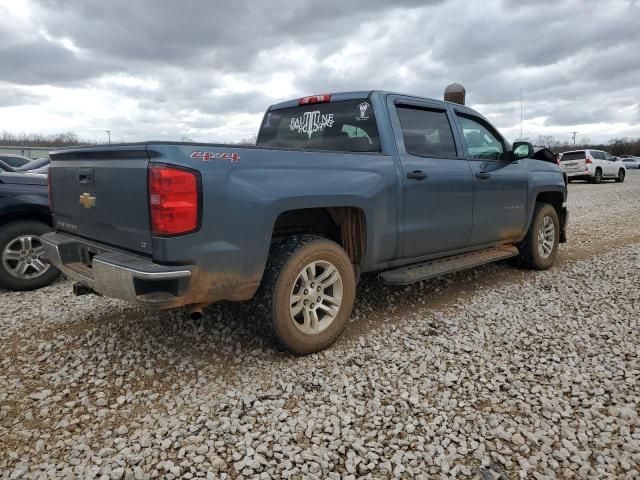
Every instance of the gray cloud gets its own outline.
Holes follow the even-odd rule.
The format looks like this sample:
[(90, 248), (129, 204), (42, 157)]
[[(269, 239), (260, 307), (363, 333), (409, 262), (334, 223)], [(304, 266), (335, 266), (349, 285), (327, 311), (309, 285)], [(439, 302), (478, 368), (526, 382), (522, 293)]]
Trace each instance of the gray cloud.
[(35, 105), (40, 103), (45, 100), (44, 96), (32, 93), (25, 89), (9, 85), (0, 84), (0, 107), (9, 107), (25, 105)]
[(6, 45), (0, 48), (1, 80), (24, 85), (74, 83), (95, 77), (108, 70), (105, 66), (89, 59), (81, 59), (72, 52), (59, 44), (41, 38), (33, 42), (15, 45)]

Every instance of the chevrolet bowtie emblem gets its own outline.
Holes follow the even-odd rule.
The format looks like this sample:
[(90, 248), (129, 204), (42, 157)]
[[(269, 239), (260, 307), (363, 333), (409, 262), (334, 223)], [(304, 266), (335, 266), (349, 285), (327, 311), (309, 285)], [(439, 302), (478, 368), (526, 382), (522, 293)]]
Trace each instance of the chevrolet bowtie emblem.
[(88, 193), (84, 193), (80, 195), (79, 199), (79, 203), (84, 207), (87, 209), (95, 207), (96, 201), (96, 197), (92, 196)]

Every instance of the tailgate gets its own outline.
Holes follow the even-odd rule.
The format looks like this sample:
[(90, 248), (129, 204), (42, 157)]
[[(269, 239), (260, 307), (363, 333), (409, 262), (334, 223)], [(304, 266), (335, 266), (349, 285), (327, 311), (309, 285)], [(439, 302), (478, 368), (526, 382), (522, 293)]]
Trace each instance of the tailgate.
[(563, 169), (568, 173), (577, 172), (581, 172), (587, 170), (586, 157), (586, 151), (570, 151), (563, 154), (560, 160), (560, 164)]
[(147, 184), (147, 168), (149, 160), (145, 145), (131, 145), (88, 148), (51, 152), (52, 163), (50, 168), (52, 204), (57, 231), (64, 231), (103, 243), (138, 252), (148, 254), (152, 253)]
[(584, 159), (576, 159), (574, 160), (561, 161), (560, 166), (567, 172), (573, 172), (582, 171), (586, 170), (586, 163)]

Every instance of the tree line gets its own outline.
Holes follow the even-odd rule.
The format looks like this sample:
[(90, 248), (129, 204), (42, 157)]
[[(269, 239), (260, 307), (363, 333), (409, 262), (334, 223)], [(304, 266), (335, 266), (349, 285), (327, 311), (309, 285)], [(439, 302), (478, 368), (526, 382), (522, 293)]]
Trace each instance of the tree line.
[(69, 132), (50, 134), (46, 135), (37, 133), (14, 133), (6, 131), (0, 132), (0, 145), (5, 146), (32, 147), (60, 147), (86, 145), (96, 144), (96, 142), (81, 139), (73, 132)]
[[(50, 134), (46, 135), (37, 133), (14, 133), (7, 131), (0, 131), (0, 146), (25, 147), (65, 147), (87, 145), (97, 145), (105, 142), (98, 142), (90, 140), (82, 139), (74, 132), (69, 132)], [(213, 140), (206, 143), (224, 143), (240, 145), (255, 145), (258, 135), (254, 135), (236, 142), (220, 142)], [(178, 141), (196, 143), (198, 142), (191, 137), (185, 134)]]
[(640, 156), (640, 137), (636, 138), (623, 137), (610, 139), (605, 143), (592, 142), (587, 136), (575, 141), (575, 146), (573, 141), (561, 141), (550, 135), (539, 135), (535, 138), (527, 137), (522, 140), (527, 141), (537, 146), (542, 146), (551, 150), (555, 153), (561, 153), (567, 151), (583, 148), (588, 148), (606, 151), (615, 156), (626, 154)]

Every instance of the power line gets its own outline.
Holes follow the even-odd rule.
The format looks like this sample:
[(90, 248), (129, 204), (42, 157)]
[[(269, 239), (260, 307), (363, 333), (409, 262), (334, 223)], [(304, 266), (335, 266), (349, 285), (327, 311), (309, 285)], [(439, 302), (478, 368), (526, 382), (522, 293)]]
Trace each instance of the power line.
[(575, 148), (576, 142), (576, 135), (580, 132), (574, 131), (569, 133), (572, 133), (573, 137), (573, 145)]

